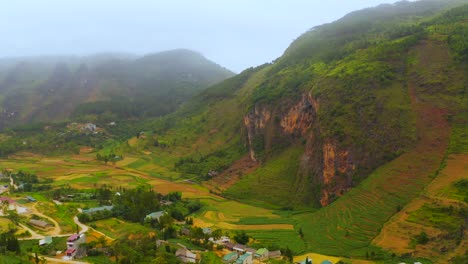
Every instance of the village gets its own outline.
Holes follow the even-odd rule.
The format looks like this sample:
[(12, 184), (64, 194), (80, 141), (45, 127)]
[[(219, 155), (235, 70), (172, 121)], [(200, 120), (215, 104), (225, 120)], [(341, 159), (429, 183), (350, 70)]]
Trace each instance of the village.
[[(44, 249), (53, 245), (54, 250), (39, 250), (39, 252), (48, 252), (44, 257), (71, 261), (75, 259), (79, 260), (87, 256), (90, 251), (98, 251), (112, 258), (109, 246), (114, 239), (80, 221), (86, 222), (96, 219), (106, 218), (112, 215), (115, 207), (109, 200), (107, 205), (85, 208), (78, 208), (77, 213), (73, 218), (76, 228), (75, 232), (63, 233), (58, 222), (39, 209), (38, 204), (37, 194), (23, 194), (24, 189), (31, 182), (35, 182), (35, 176), (27, 173), (6, 171), (0, 175), (5, 184), (0, 186), (2, 210), (0, 216), (10, 219), (16, 226), (9, 225), (10, 229), (19, 230), (19, 241), (36, 241), (38, 247)], [(174, 249), (174, 255), (181, 263), (200, 263), (204, 252), (211, 251), (221, 258), (223, 263), (247, 264), (258, 263), (266, 263), (273, 259), (281, 259), (285, 257), (279, 249), (273, 250), (266, 248), (252, 248), (245, 244), (238, 243), (229, 237), (229, 233), (209, 228), (200, 228), (192, 225), (190, 218), (174, 219), (170, 214), (174, 211), (173, 206), (182, 202), (180, 194), (172, 194), (159, 200), (159, 207), (164, 210), (151, 212), (145, 216), (142, 222), (149, 226), (153, 226), (162, 234), (168, 229), (177, 230), (176, 234), (172, 234), (169, 238), (178, 238), (196, 244), (205, 246), (204, 250), (190, 248), (190, 243), (189, 245), (171, 241), (159, 236), (155, 243), (157, 248), (167, 246)], [(59, 198), (49, 201), (60, 207), (65, 203), (88, 196), (87, 194), (77, 193), (62, 193)], [(86, 235), (89, 233), (97, 234), (102, 236), (101, 240), (109, 241), (107, 248), (103, 246), (94, 248), (96, 238)], [(121, 196), (121, 192), (112, 192), (115, 197)], [(40, 195), (41, 201), (46, 197)]]

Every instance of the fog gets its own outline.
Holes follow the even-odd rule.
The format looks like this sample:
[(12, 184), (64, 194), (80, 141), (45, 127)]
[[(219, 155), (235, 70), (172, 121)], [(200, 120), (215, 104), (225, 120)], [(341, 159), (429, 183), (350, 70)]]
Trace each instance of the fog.
[(43, 55), (86, 55), (103, 52), (120, 52), (143, 54), (178, 48), (185, 48), (197, 51), (219, 64), (237, 72), (249, 67), (269, 62), (279, 57), (293, 40), (312, 27), (321, 24), (331, 22), (354, 10), (375, 6), (393, 0), (224, 0), (169, 0), (165, 1), (151, 0), (31, 0), (0, 0), (0, 57), (34, 56)]

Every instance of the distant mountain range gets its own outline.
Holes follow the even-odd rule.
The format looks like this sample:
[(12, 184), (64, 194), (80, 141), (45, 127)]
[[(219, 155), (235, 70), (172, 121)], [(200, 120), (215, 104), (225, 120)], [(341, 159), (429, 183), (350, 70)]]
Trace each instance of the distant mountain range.
[(118, 118), (137, 118), (163, 115), (174, 111), (181, 104), (200, 91), (233, 75), (232, 72), (208, 60), (199, 53), (181, 49), (147, 55), (140, 57), (124, 54), (101, 54), (85, 57), (64, 56), (60, 57), (41, 57), (0, 59), (0, 127), (11, 126), (33, 122), (58, 121), (66, 119), (72, 116), (77, 117), (85, 115), (100, 115), (104, 114)]

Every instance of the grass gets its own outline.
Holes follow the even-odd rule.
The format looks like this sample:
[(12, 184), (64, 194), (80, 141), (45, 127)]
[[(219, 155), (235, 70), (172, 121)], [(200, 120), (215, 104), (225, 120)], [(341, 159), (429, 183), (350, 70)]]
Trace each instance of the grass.
[(95, 229), (103, 233), (112, 238), (117, 239), (128, 236), (131, 234), (143, 234), (151, 232), (155, 232), (155, 230), (144, 226), (138, 223), (132, 223), (128, 222), (115, 218), (109, 218), (111, 219), (106, 219), (93, 222), (92, 221), (89, 225), (97, 227)]
[(190, 250), (199, 250), (204, 251), (205, 249), (205, 248), (195, 245), (192, 243), (186, 240), (182, 239), (171, 239), (167, 240), (171, 243), (176, 244), (181, 244), (188, 248)]
[(464, 223), (464, 216), (462, 212), (455, 208), (451, 207), (446, 207), (435, 205), (424, 204), (421, 208), (411, 213), (407, 219), (407, 221), (417, 223), (426, 226), (431, 226), (438, 229), (445, 230), (449, 232), (457, 232)]
[(66, 204), (58, 205), (48, 202), (50, 203), (39, 203), (36, 207), (39, 211), (45, 213), (56, 221), (57, 221), (63, 233), (73, 233), (76, 229), (76, 225), (73, 220), (73, 217), (78, 213), (76, 206), (72, 204)]
[(87, 256), (89, 257), (85, 257), (82, 259), (80, 260), (86, 261), (90, 263), (99, 264), (111, 264), (116, 263), (110, 259), (106, 256)]
[(294, 180), (297, 173), (299, 158), (303, 151), (300, 147), (291, 147), (272, 159), (249, 175), (244, 176), (241, 180), (228, 189), (224, 194), (229, 197), (251, 204), (263, 207), (279, 209), (290, 204), (293, 200), (294, 194), (290, 187)]
[(251, 230), (253, 231), (247, 230), (247, 234), (251, 236), (259, 243), (263, 245), (271, 248), (276, 246), (282, 248), (286, 248), (288, 247), (296, 254), (304, 253), (306, 249), (306, 243), (302, 240), (297, 232), (293, 230), (264, 230), (266, 231), (261, 230), (257, 231), (258, 230)]
[(31, 263), (26, 256), (17, 256), (12, 254), (10, 255), (0, 255), (0, 264), (20, 264)]
[(211, 252), (207, 252), (202, 254), (202, 258), (200, 264), (221, 264), (223, 263), (220, 257), (218, 257), (215, 253)]

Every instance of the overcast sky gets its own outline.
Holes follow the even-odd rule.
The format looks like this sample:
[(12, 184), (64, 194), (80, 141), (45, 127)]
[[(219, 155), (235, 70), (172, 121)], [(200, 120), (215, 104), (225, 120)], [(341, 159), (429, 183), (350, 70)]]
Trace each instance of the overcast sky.
[(385, 3), (396, 2), (393, 0), (164, 0), (0, 0), (0, 57), (40, 55), (86, 55), (102, 52), (124, 52), (143, 54), (178, 48), (184, 48), (196, 50), (217, 63), (237, 72), (249, 67), (269, 62), (279, 57), (292, 41), (306, 31), (314, 26), (333, 21), (352, 11)]

